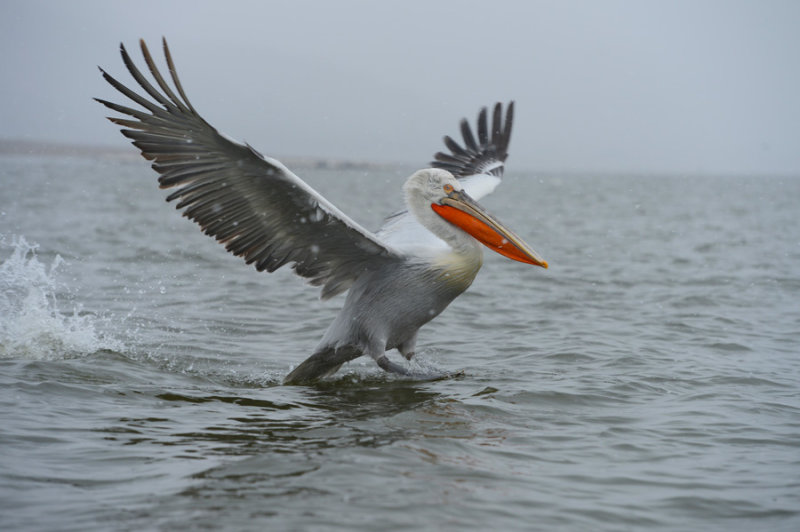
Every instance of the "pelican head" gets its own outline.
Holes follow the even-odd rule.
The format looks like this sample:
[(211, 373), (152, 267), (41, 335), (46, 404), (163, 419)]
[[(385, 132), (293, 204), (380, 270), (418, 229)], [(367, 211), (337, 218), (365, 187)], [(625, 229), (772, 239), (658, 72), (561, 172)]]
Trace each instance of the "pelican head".
[(474, 247), (476, 240), (494, 251), (514, 260), (547, 268), (548, 263), (519, 237), (493, 216), (467, 194), (457, 179), (448, 171), (435, 168), (430, 168), (417, 171), (408, 179), (404, 186), (406, 202), (410, 210), (424, 226), (451, 245), (456, 251), (469, 247)]

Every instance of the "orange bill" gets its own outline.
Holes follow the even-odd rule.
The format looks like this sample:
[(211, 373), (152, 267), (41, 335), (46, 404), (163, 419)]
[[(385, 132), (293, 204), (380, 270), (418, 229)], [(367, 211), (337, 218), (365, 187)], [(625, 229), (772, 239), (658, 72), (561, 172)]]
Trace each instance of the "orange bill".
[(491, 215), (481, 206), (462, 191), (454, 191), (441, 200), (441, 204), (431, 204), (432, 209), (444, 219), (463, 230), (492, 250), (513, 260), (548, 268), (548, 263), (542, 258), (520, 238)]

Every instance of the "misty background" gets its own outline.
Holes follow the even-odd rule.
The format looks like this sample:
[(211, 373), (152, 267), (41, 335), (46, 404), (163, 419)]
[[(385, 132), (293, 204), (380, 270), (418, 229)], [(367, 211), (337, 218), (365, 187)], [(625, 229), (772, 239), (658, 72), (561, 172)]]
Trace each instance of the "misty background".
[(581, 1), (403, 2), (341, 1), (245, 2), (81, 1), (59, 2), (4, 0), (0, 6), (0, 139), (123, 147), (128, 143), (104, 117), (109, 112), (90, 98), (124, 99), (100, 78), (98, 64), (126, 84), (133, 84), (119, 57), (118, 44), (123, 42), (141, 66), (138, 38), (145, 38), (161, 65), (160, 37), (166, 35), (188, 97), (208, 122), (227, 134), (275, 157), (310, 157), (424, 165), (441, 146), (442, 134), (456, 135), (458, 121), (466, 115), (472, 122), (480, 106), (515, 99), (517, 114), (508, 169), (560, 172), (799, 175), (800, 167), (800, 1)]

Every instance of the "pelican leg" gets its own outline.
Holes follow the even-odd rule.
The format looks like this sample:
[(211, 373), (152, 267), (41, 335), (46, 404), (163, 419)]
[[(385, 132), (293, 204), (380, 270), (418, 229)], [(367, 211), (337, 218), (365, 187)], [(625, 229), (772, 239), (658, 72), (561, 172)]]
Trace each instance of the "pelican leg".
[(417, 333), (415, 332), (413, 336), (404, 342), (400, 344), (397, 348), (400, 353), (407, 359), (405, 360), (411, 360), (415, 353), (415, 347), (417, 339)]
[(310, 384), (320, 379), (332, 375), (338, 371), (344, 363), (354, 359), (363, 354), (361, 350), (353, 346), (345, 346), (338, 349), (331, 347), (327, 347), (318, 351), (309, 357), (299, 365), (288, 375), (284, 378), (284, 384), (291, 385)]

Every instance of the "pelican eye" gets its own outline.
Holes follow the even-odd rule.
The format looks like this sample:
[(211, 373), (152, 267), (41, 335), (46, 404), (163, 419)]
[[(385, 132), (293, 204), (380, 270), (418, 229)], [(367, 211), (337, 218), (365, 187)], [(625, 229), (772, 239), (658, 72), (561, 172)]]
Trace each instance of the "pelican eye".
[(451, 194), (454, 190), (453, 186), (450, 184), (445, 184), (443, 187), (444, 192), (448, 194)]

